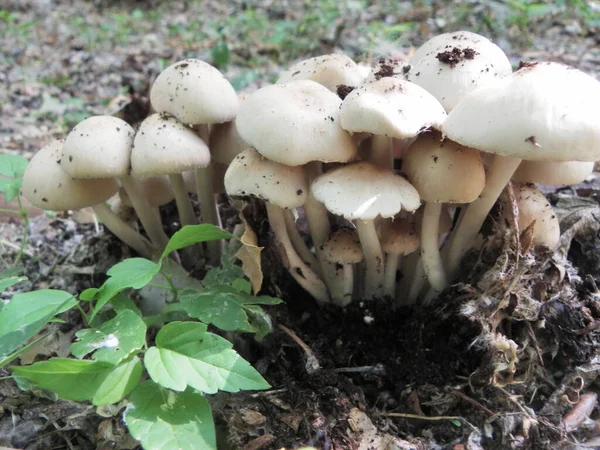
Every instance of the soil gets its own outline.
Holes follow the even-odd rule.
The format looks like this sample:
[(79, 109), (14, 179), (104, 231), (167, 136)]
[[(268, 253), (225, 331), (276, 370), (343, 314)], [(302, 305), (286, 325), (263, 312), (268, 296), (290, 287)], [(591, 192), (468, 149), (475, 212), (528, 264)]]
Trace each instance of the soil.
[[(249, 204), (244, 214), (257, 234), (263, 250), (264, 293), (283, 297), (286, 305), (268, 308), (275, 330), (260, 343), (245, 335), (235, 337), (236, 349), (256, 366), (274, 388), (261, 393), (219, 394), (211, 398), (220, 434), (220, 448), (250, 450), (292, 448), (308, 445), (321, 449), (561, 449), (596, 448), (599, 414), (595, 404), (590, 419), (574, 425), (565, 419), (567, 413), (578, 410), (582, 396), (599, 391), (600, 265), (600, 184), (597, 177), (572, 189), (545, 189), (561, 221), (563, 239), (556, 253), (529, 249), (526, 231), (504, 226), (500, 206), (486, 224), (486, 243), (482, 251), (468, 254), (459, 282), (428, 307), (394, 309), (388, 301), (354, 303), (345, 310), (316, 304), (280, 267), (263, 207), (257, 201)], [(192, 56), (207, 58), (212, 41), (187, 47), (164, 31), (180, 19), (202, 12), (218, 21), (230, 13), (217, 3), (173, 2), (154, 31), (141, 30), (138, 40), (94, 48), (67, 26), (83, 15), (86, 23), (100, 26), (108, 12), (157, 7), (143, 2), (125, 3), (41, 0), (32, 2), (0, 2), (0, 6), (18, 15), (19, 24), (37, 20), (38, 28), (30, 38), (4, 34), (0, 54), (0, 130), (2, 152), (30, 155), (53, 138), (63, 135), (81, 116), (112, 111), (134, 124), (148, 113), (147, 89), (165, 60), (173, 61)], [(408, 33), (400, 47), (379, 42), (373, 49), (361, 49), (355, 25), (377, 18), (377, 8), (344, 18), (353, 26), (344, 26), (334, 42), (322, 40), (313, 55), (337, 49), (359, 58), (368, 53), (401, 60), (432, 34), (461, 28), (476, 29), (496, 39), (515, 63), (521, 60), (552, 60), (570, 63), (596, 76), (600, 71), (597, 30), (570, 16), (551, 15), (532, 20), (527, 29), (481, 29), (478, 21), (487, 8), (473, 1), (473, 13), (461, 23), (454, 19), (460, 11), (436, 6), (436, 12), (410, 8), (395, 19), (420, 21), (421, 26)], [(133, 253), (96, 225), (87, 211), (50, 217), (34, 209), (30, 211), (30, 234), (19, 265), (29, 281), (17, 287), (21, 290), (56, 288), (75, 293), (102, 284), (107, 268)], [(136, 448), (120, 420), (120, 408), (98, 408), (19, 391), (11, 380), (0, 381), (0, 446), (32, 449), (55, 448)], [(15, 263), (23, 231), (22, 220), (9, 213), (0, 215), (0, 272)], [(53, 338), (37, 349), (32, 359), (64, 354), (75, 331), (82, 326), (78, 314), (69, 314), (62, 325), (52, 324)], [(172, 203), (160, 209), (168, 234), (179, 228)], [(221, 197), (221, 211), (226, 229), (238, 222), (237, 211)], [(272, 50), (237, 47), (233, 51), (240, 55)], [(241, 68), (232, 65), (226, 75), (236, 76)], [(290, 333), (305, 343), (310, 353), (297, 344)], [(8, 299), (14, 292), (4, 292), (1, 299)], [(270, 78), (266, 71), (258, 84)], [(0, 208), (16, 208), (0, 202)], [(279, 61), (269, 69), (279, 70)], [(0, 369), (0, 378), (10, 374)]]

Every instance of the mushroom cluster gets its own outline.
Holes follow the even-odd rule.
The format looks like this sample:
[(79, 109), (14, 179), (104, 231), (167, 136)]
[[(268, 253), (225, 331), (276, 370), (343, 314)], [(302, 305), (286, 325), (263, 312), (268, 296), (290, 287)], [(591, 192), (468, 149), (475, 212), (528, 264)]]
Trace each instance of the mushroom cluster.
[[(438, 35), (419, 48), (408, 61), (378, 60), (369, 73), (344, 54), (325, 55), (299, 62), (283, 72), (277, 82), (240, 97), (217, 69), (199, 60), (188, 59), (169, 66), (157, 78), (150, 93), (153, 113), (135, 129), (116, 117), (94, 116), (77, 125), (63, 142), (56, 142), (38, 152), (26, 173), (23, 190), (28, 199), (44, 209), (69, 209), (92, 205), (107, 227), (144, 257), (161, 251), (167, 240), (156, 207), (175, 198), (182, 225), (198, 223), (188, 193), (196, 192), (203, 221), (221, 225), (214, 195), (222, 185), (230, 196), (243, 199), (251, 196), (263, 199), (282, 263), (296, 281), (319, 302), (344, 306), (354, 299), (394, 297), (398, 303), (428, 302), (454, 280), (462, 257), (475, 242), (481, 225), (512, 177), (516, 202), (523, 212), (518, 219), (519, 229), (530, 229), (533, 245), (556, 246), (558, 231), (550, 205), (531, 183), (569, 184), (584, 180), (600, 157), (600, 82), (580, 71), (558, 63), (522, 63), (515, 72), (503, 51), (483, 36), (463, 31)], [(111, 214), (104, 201), (120, 189), (121, 202), (133, 206), (148, 238)], [(215, 242), (206, 247), (206, 259), (217, 265), (221, 246)], [(305, 236), (295, 221), (305, 216), (309, 232)], [(72, 200), (66, 192), (80, 189)], [(452, 229), (452, 212), (458, 224)]]
[[(142, 121), (136, 130), (120, 118), (109, 116), (93, 116), (76, 125), (64, 141), (54, 142), (37, 153), (32, 160), (24, 176), (23, 194), (34, 204), (45, 209), (62, 210), (92, 206), (107, 228), (143, 256), (150, 258), (160, 254), (168, 241), (157, 208), (175, 198), (182, 226), (199, 223), (187, 192), (190, 182), (195, 185), (203, 221), (220, 225), (213, 188), (213, 170), (220, 175), (222, 184), (222, 171), (212, 163), (210, 145), (222, 153), (215, 160), (233, 159), (230, 148), (237, 143), (226, 142), (224, 151), (222, 141), (232, 140), (232, 132), (220, 126), (235, 120), (239, 107), (238, 98), (232, 86), (217, 69), (202, 61), (190, 59), (174, 64), (163, 71), (152, 86), (151, 101), (154, 112)], [(139, 232), (112, 213), (105, 202), (118, 191), (120, 204), (133, 207), (148, 238), (143, 237)], [(206, 257), (213, 265), (220, 262), (220, 243), (208, 244)], [(211, 139), (208, 126), (213, 126), (215, 133)]]
[[(344, 55), (327, 55), (302, 61), (285, 70), (276, 84), (261, 88), (246, 98), (235, 121), (240, 138), (252, 147), (237, 156), (224, 177), (226, 190), (232, 196), (255, 196), (264, 199), (284, 263), (292, 276), (319, 301), (345, 305), (354, 298), (368, 299), (394, 295), (398, 303), (429, 301), (455, 279), (462, 255), (476, 242), (476, 235), (495, 201), (514, 175), (517, 203), (523, 212), (518, 219), (521, 229), (532, 227), (533, 245), (556, 246), (558, 229), (550, 205), (531, 183), (571, 184), (582, 180), (593, 170), (593, 161), (600, 159), (600, 131), (596, 119), (600, 103), (600, 83), (582, 72), (558, 63), (525, 63), (514, 72), (505, 53), (485, 37), (465, 31), (442, 34), (425, 43), (407, 62), (380, 60), (368, 75)], [(295, 223), (296, 209), (303, 209), (310, 235), (302, 237)], [(293, 171), (294, 176), (274, 176), (274, 164), (282, 171)], [(451, 231), (448, 210), (456, 214), (458, 225)], [(286, 192), (292, 197), (283, 202), (279, 197)], [(245, 175), (252, 168), (252, 179)]]

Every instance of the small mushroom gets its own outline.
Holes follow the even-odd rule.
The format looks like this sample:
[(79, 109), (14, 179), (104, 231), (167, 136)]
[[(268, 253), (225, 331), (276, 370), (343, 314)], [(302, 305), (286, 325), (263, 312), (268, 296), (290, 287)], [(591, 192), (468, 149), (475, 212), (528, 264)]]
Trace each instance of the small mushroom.
[(110, 231), (122, 241), (133, 248), (141, 255), (147, 258), (151, 257), (153, 245), (114, 214), (105, 202), (118, 191), (118, 184), (115, 178), (83, 179), (74, 179), (62, 169), (61, 162), (64, 141), (58, 140), (47, 145), (35, 154), (29, 163), (24, 174), (22, 190), (24, 196), (33, 204), (43, 209), (55, 211), (72, 210), (91, 206), (98, 217)]

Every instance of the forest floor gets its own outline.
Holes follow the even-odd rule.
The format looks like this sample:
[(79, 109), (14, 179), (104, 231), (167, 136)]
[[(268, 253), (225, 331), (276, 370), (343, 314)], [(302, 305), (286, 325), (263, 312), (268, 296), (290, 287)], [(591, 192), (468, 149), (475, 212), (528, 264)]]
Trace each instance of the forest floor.
[[(266, 226), (258, 208), (253, 223), (265, 250), (266, 292), (286, 299), (286, 306), (269, 307), (276, 330), (260, 344), (240, 337), (237, 349), (255, 364), (274, 389), (261, 393), (214, 396), (213, 407), (222, 436), (222, 448), (253, 450), (312, 446), (325, 449), (418, 449), (597, 448), (600, 424), (572, 425), (562, 420), (584, 393), (598, 391), (600, 302), (600, 229), (597, 178), (578, 187), (548, 192), (567, 234), (556, 253), (523, 255), (515, 242), (492, 226), (485, 254), (471, 254), (461, 281), (430, 308), (392, 310), (385, 302), (374, 304), (369, 312), (373, 320), (366, 324), (364, 308), (318, 308), (273, 262)], [(274, 80), (280, 70), (295, 60), (335, 51), (345, 53), (360, 62), (384, 56), (403, 59), (432, 35), (465, 28), (490, 37), (507, 52), (515, 66), (522, 60), (561, 61), (600, 77), (600, 4), (579, 1), (542, 3), (465, 1), (451, 2), (351, 1), (168, 1), (0, 0), (0, 152), (30, 156), (89, 115), (115, 112), (111, 99), (128, 92), (145, 97), (155, 76), (170, 63), (188, 57), (204, 59), (222, 70), (238, 91), (250, 91)], [(19, 289), (57, 288), (74, 293), (102, 284), (107, 269), (130, 253), (111, 236), (99, 230), (88, 212), (52, 215), (32, 208), (27, 242), (17, 265), (28, 280)], [(57, 401), (23, 393), (7, 379), (0, 381), (0, 446), (19, 448), (135, 448), (119, 418), (84, 404)], [(17, 215), (0, 213), (0, 272), (15, 265), (23, 237), (24, 223)], [(65, 353), (79, 323), (75, 315), (57, 329), (53, 339), (21, 359), (21, 363)], [(307, 368), (306, 355), (277, 325), (285, 325), (308, 345), (322, 368), (314, 372)], [(172, 204), (162, 210), (168, 228), (173, 215)], [(0, 209), (18, 210), (17, 204), (0, 201)], [(511, 354), (507, 341), (518, 343), (518, 354)], [(499, 271), (499, 263), (506, 261), (510, 270)]]

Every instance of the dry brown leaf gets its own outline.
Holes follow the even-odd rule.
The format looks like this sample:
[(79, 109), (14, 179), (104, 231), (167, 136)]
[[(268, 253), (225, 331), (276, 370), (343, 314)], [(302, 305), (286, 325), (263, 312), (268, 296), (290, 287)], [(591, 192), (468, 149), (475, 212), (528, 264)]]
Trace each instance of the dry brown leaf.
[(254, 294), (257, 294), (261, 288), (263, 280), (263, 274), (261, 264), (261, 253), (264, 248), (257, 245), (257, 238), (256, 234), (246, 220), (242, 212), (240, 212), (239, 216), (243, 223), (245, 228), (244, 233), (240, 239), (243, 245), (236, 254), (237, 258), (242, 262), (242, 268), (245, 274), (250, 279)]

